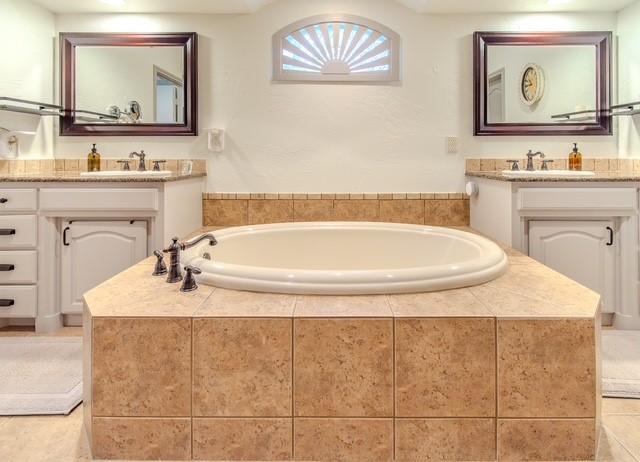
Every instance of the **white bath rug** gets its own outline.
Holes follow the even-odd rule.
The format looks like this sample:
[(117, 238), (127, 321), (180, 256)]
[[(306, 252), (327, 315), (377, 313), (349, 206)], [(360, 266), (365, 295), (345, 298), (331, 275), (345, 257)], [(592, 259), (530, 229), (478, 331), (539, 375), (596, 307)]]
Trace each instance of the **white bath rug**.
[(602, 396), (612, 397), (635, 398), (640, 399), (640, 331), (602, 330)]
[(67, 414), (82, 401), (82, 337), (0, 337), (0, 415), (22, 415)]

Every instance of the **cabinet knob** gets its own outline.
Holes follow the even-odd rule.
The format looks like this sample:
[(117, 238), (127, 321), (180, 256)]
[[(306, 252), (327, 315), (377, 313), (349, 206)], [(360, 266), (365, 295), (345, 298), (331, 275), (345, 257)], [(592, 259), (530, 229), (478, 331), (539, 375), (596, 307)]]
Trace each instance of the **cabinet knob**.
[(12, 306), (15, 304), (15, 300), (11, 299), (0, 299), (0, 308), (7, 308)]
[(3, 198), (5, 197), (1, 198), (0, 199), (0, 203), (3, 204), (7, 203), (9, 201), (8, 198)]
[(7, 236), (14, 235), (16, 234), (16, 230), (14, 229), (0, 229), (0, 236)]

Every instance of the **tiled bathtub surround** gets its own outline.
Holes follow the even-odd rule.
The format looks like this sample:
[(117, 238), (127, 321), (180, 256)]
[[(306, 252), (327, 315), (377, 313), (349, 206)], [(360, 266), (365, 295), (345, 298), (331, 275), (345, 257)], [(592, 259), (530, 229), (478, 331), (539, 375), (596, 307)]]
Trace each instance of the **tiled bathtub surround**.
[[(0, 160), (0, 175), (24, 175), (47, 174), (60, 173), (58, 172), (73, 173), (87, 171), (87, 163), (86, 159), (46, 159), (24, 160)], [(103, 159), (101, 161), (101, 170), (105, 171), (122, 170), (122, 165), (116, 162), (119, 159)], [(173, 159), (166, 162), (162, 168), (174, 172), (180, 172), (180, 163), (182, 160)], [(206, 160), (193, 160), (193, 173), (199, 173), (206, 172)], [(146, 166), (149, 171), (153, 168), (153, 164), (152, 160), (157, 160), (153, 158), (146, 161)], [(136, 169), (136, 159), (133, 159), (131, 163), (132, 170)]]
[(235, 226), (287, 222), (332, 221), (353, 221), (390, 222), (447, 226), (467, 226), (469, 222), (469, 202), (467, 197), (461, 193), (412, 193), (306, 194), (207, 193), (203, 197), (203, 213), (205, 226)]
[[(619, 172), (625, 174), (636, 173), (640, 173), (640, 159), (599, 158), (583, 158), (583, 170), (587, 171), (604, 172)], [(512, 164), (503, 158), (499, 159), (466, 159), (466, 172), (489, 172), (507, 170), (511, 169)], [(550, 170), (568, 170), (568, 157), (563, 158), (546, 158), (554, 161), (548, 165)], [(526, 168), (526, 158), (520, 158), (517, 156), (512, 159), (520, 159), (519, 166), (522, 171)], [(542, 164), (542, 160), (538, 157), (534, 159), (534, 167), (539, 170)]]
[[(510, 267), (506, 275), (492, 282), (471, 288), (420, 294), (345, 297), (247, 293), (203, 286), (194, 293), (167, 292), (163, 278), (150, 278), (154, 259), (148, 259), (86, 294), (85, 322), (92, 365), (85, 400), (86, 425), (92, 430), (94, 458), (227, 460), (376, 461), (477, 460), (592, 460), (595, 452), (598, 413), (596, 332), (599, 296), (519, 253), (509, 250)], [(535, 287), (523, 286), (522, 280), (531, 281)]]

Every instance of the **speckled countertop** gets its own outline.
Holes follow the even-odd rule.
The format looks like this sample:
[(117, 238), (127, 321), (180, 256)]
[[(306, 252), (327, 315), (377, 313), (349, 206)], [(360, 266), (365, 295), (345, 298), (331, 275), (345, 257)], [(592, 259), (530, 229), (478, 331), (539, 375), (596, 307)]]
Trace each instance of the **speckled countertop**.
[(501, 171), (468, 171), (464, 174), (469, 177), (474, 177), (509, 182), (640, 182), (640, 172), (595, 172), (595, 176), (579, 177), (565, 177), (561, 176), (529, 178), (517, 178), (504, 176)]
[(82, 176), (77, 172), (57, 172), (53, 173), (8, 174), (0, 174), (0, 182), (12, 183), (19, 182), (38, 182), (65, 182), (98, 183), (160, 183), (184, 180), (195, 178), (205, 177), (207, 173), (193, 173), (189, 175), (184, 175), (176, 173), (166, 177), (102, 177)]
[(468, 288), (436, 292), (411, 294), (359, 296), (303, 296), (235, 291), (201, 285), (196, 292), (185, 293), (179, 292), (179, 284), (167, 284), (164, 277), (151, 277), (155, 257), (151, 257), (128, 269), (85, 294), (85, 302), (92, 317), (330, 317), (489, 317), (527, 319), (564, 318), (593, 318), (597, 313), (600, 299), (599, 295), (513, 249), (505, 248), (510, 264), (506, 274), (488, 283)]

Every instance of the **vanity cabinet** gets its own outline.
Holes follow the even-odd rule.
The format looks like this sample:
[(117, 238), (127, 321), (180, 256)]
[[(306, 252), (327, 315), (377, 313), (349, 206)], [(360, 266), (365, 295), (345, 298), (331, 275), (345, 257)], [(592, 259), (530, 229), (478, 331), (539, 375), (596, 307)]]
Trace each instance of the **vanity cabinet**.
[(8, 181), (0, 184), (0, 327), (8, 325), (34, 325), (37, 332), (54, 331), (64, 324), (77, 325), (81, 324), (84, 292), (150, 255), (154, 250), (165, 248), (172, 236), (185, 236), (202, 226), (202, 194), (205, 182), (201, 176), (173, 181), (41, 181)]
[(529, 256), (576, 281), (600, 294), (602, 298), (602, 313), (614, 313), (616, 305), (615, 294), (616, 273), (615, 269), (616, 251), (616, 244), (614, 236), (614, 220), (608, 221), (529, 221), (529, 235), (528, 244)]
[(640, 277), (639, 264), (640, 224), (638, 219), (640, 183), (592, 181), (510, 181), (469, 176), (467, 180), (476, 184), (478, 193), (470, 198), (471, 214), (471, 227), (497, 241), (524, 253), (600, 294), (602, 302), (603, 324), (613, 323), (619, 329), (640, 329)]
[(142, 220), (132, 221), (66, 221), (62, 223), (63, 235), (61, 257), (61, 313), (82, 315), (83, 305), (83, 294), (89, 290), (147, 257), (147, 222)]

